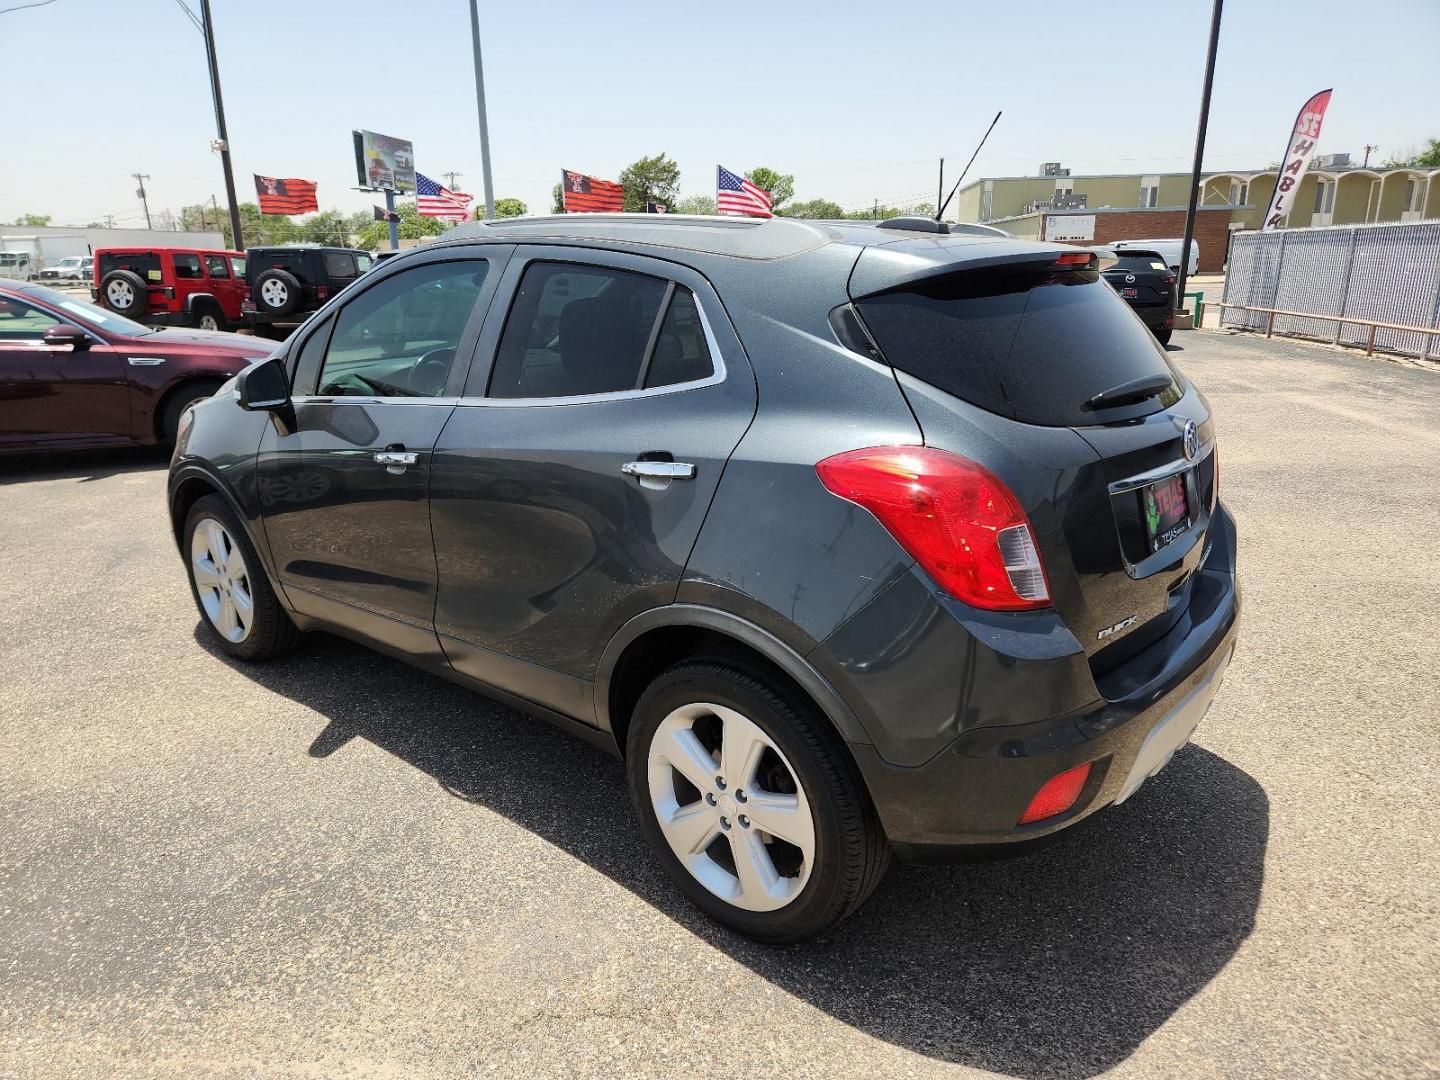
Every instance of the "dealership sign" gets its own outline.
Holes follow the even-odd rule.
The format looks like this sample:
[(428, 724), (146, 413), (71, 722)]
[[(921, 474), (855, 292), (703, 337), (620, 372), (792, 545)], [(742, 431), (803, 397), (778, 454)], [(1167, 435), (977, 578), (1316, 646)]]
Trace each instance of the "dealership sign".
[(353, 135), (358, 180), (361, 190), (388, 191), (400, 194), (414, 193), (416, 186), (414, 153), (412, 142), (358, 129)]
[(1062, 215), (1045, 217), (1045, 240), (1050, 241), (1090, 241), (1094, 239), (1096, 222), (1096, 214), (1085, 215)]
[(1283, 219), (1292, 211), (1296, 192), (1307, 171), (1319, 137), (1324, 116), (1333, 90), (1328, 89), (1312, 96), (1301, 108), (1291, 133), (1272, 198), (1262, 224), (1262, 231), (1277, 228)]

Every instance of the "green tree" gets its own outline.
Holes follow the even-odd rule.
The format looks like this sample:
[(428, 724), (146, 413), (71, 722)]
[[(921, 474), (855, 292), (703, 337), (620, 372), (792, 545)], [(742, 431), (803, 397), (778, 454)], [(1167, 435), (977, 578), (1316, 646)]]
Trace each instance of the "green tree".
[(340, 211), (332, 209), (320, 212), (300, 222), (301, 240), (329, 246), (349, 247), (348, 224), (347, 219)]
[(52, 219), (52, 215), (42, 215), (30, 213), (21, 214), (13, 223), (18, 226), (33, 227), (44, 227), (49, 225)]
[(552, 188), (552, 201), (551, 214), (561, 214), (566, 213), (563, 201), (563, 196), (562, 185), (558, 183)]
[(878, 204), (856, 211), (848, 212), (843, 215), (847, 220), (886, 220), (897, 217), (908, 216), (933, 217), (935, 213), (934, 204), (926, 202), (902, 206), (893, 206)]
[[(527, 206), (523, 201), (517, 198), (504, 198), (495, 200), (494, 207), (495, 215), (497, 219), (511, 218), (523, 216), (527, 213)], [(483, 201), (479, 201), (475, 207), (472, 214), (473, 220), (484, 220), (485, 214), (485, 209)]]
[(838, 204), (822, 198), (818, 198), (802, 202), (792, 203), (781, 212), (781, 216), (810, 219), (839, 219), (845, 216), (843, 208)]
[(783, 206), (794, 196), (794, 175), (783, 175), (767, 167), (762, 166), (751, 170), (744, 175), (754, 184), (769, 193), (772, 201), (771, 212), (780, 213)]
[[(450, 227), (449, 223), (437, 218), (419, 216), (415, 203), (406, 203), (397, 208), (400, 219), (397, 225), (399, 239), (419, 239), (440, 235)], [(389, 248), (388, 223), (381, 221), (370, 221), (356, 239), (356, 246), (370, 250), (384, 250)]]
[(715, 199), (711, 196), (701, 195), (694, 195), (680, 199), (673, 207), (674, 212), (683, 214), (704, 215), (715, 215), (717, 211)]
[(625, 168), (620, 175), (620, 182), (624, 188), (624, 211), (642, 212), (647, 202), (663, 203), (668, 207), (674, 205), (677, 199), (680, 176), (679, 165), (663, 153), (649, 157), (643, 157)]
[(1385, 163), (1386, 167), (1440, 168), (1440, 139), (1432, 137), (1426, 140), (1423, 150), (1412, 147), (1405, 153), (1403, 159), (1391, 160)]

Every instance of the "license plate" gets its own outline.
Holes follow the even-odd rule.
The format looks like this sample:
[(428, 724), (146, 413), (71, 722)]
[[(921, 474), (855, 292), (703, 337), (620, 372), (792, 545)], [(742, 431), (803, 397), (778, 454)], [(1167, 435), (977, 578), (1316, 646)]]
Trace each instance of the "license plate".
[(1131, 287), (1121, 288), (1120, 293), (1123, 299), (1138, 298), (1138, 288)]
[(1190, 518), (1184, 473), (1146, 486), (1142, 491), (1142, 513), (1145, 520), (1150, 548), (1152, 553), (1179, 537), (1190, 526)]

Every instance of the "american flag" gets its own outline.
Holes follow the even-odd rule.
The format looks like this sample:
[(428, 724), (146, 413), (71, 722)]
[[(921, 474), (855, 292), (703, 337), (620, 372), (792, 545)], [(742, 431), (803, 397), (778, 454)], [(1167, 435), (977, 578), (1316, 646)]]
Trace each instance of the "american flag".
[(770, 194), (747, 179), (717, 165), (717, 190), (716, 203), (718, 213), (729, 213), (768, 218), (773, 216), (771, 209), (772, 200)]
[(460, 222), (467, 220), (472, 196), (465, 193), (453, 192), (423, 174), (416, 172), (416, 185), (417, 209), (419, 215), (434, 217)]

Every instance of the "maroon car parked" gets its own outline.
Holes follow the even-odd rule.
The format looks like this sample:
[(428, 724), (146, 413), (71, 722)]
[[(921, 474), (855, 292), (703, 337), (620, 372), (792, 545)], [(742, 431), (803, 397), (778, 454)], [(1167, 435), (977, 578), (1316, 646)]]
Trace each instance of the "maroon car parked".
[(0, 451), (97, 447), (172, 442), (182, 413), (191, 402), (211, 395), (223, 382), (270, 352), (272, 343), (229, 333), (147, 327), (81, 299), (37, 284), (0, 284)]

